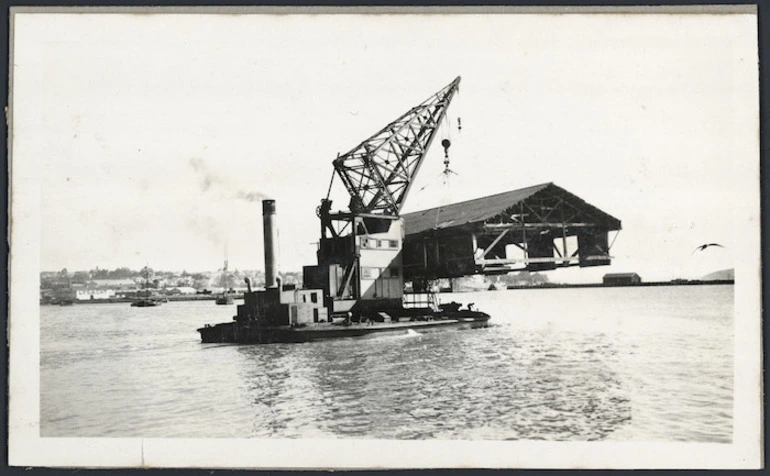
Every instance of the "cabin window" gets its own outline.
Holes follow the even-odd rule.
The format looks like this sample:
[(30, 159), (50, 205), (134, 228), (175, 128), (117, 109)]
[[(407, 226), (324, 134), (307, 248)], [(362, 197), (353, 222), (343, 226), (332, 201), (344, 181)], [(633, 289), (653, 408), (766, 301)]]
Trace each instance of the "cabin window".
[(399, 244), (399, 241), (397, 240), (389, 240), (389, 246), (392, 248), (398, 248)]
[(362, 267), (361, 270), (362, 279), (374, 279), (378, 278), (379, 274), (379, 268), (373, 267)]
[[(315, 292), (311, 294), (311, 302), (313, 303), (317, 303), (317, 292), (316, 294)], [(317, 315), (316, 317), (316, 323), (317, 321)]]
[(381, 268), (381, 277), (386, 278), (391, 278), (398, 277), (399, 275), (399, 269), (397, 268)]

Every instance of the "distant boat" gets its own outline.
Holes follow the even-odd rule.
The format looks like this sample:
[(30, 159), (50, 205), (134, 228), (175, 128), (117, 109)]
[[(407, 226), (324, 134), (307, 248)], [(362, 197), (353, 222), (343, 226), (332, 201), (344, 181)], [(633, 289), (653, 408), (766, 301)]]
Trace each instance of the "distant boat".
[(73, 305), (74, 304), (74, 300), (70, 299), (63, 299), (58, 302), (58, 305), (63, 306)]
[(160, 305), (160, 301), (150, 298), (143, 298), (136, 300), (131, 303), (131, 307), (154, 307)]
[(227, 245), (225, 245), (225, 255), (224, 264), (221, 277), (220, 278), (220, 285), (222, 286), (223, 290), (222, 294), (216, 298), (215, 303), (218, 305), (230, 305), (234, 303), (233, 297), (229, 294), (228, 289), (228, 268), (227, 249)]
[(149, 289), (149, 282), (151, 270), (146, 266), (142, 271), (144, 278), (144, 282), (143, 286), (144, 296), (139, 298), (135, 300), (131, 303), (131, 307), (153, 307), (161, 305), (161, 299), (154, 297)]
[(493, 282), (489, 285), (488, 290), (492, 291), (495, 290), (503, 290), (507, 289), (507, 284), (504, 282), (500, 281), (499, 277), (497, 280)]

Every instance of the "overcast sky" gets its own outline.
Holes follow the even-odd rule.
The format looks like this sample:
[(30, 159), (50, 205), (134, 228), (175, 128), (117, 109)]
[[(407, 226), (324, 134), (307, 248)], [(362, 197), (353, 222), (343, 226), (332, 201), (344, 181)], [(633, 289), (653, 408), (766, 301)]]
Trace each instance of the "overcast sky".
[[(623, 227), (610, 253), (616, 258), (609, 268), (560, 270), (549, 274), (550, 280), (595, 281), (607, 272), (637, 271), (646, 280), (694, 277), (733, 266), (733, 250), (744, 245), (735, 223), (758, 218), (758, 119), (756, 18), (751, 15), (150, 15), (16, 15), (14, 62), (14, 159), (37, 167), (40, 193), (40, 266), (44, 270), (128, 267), (194, 271), (220, 268), (227, 242), (231, 269), (262, 269), (261, 197), (275, 198), (279, 215), (282, 270), (295, 271), (315, 262), (315, 244), (321, 230), (314, 210), (326, 193), (332, 171), (331, 161), (460, 75), (463, 83), (449, 111), (452, 127), (439, 133), (452, 139), (450, 167), (459, 174), (445, 186), (439, 178), (444, 154), (437, 141), (429, 153), (403, 210), (407, 212), (551, 181), (621, 220)], [(346, 194), (336, 180), (335, 209), (347, 206)], [(694, 247), (712, 241), (726, 246), (692, 254)], [(462, 117), (463, 131), (457, 131), (456, 117)]]

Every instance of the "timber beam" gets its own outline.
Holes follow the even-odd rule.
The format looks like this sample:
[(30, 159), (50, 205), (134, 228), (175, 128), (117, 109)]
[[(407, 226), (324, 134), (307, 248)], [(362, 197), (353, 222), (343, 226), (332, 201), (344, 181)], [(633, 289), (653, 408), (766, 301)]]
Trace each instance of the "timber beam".
[(590, 223), (577, 223), (573, 222), (567, 223), (550, 223), (545, 222), (541, 223), (513, 223), (491, 224), (483, 224), (484, 231), (492, 231), (497, 232), (506, 229), (515, 229), (528, 228), (535, 229), (550, 228), (554, 229), (569, 228), (595, 228), (597, 225)]
[(340, 212), (336, 213), (332, 213), (328, 215), (330, 219), (335, 220), (351, 220), (355, 218), (367, 218), (389, 220), (394, 221), (399, 219), (400, 217), (396, 215), (375, 214), (371, 213), (355, 213)]
[[(475, 263), (482, 266), (491, 265), (521, 264), (536, 263), (561, 263), (566, 262), (579, 261), (580, 257), (573, 256), (567, 258), (563, 257), (545, 258), (511, 258), (489, 259), (476, 259)], [(612, 256), (589, 256), (582, 259), (584, 260), (599, 260), (614, 259)]]

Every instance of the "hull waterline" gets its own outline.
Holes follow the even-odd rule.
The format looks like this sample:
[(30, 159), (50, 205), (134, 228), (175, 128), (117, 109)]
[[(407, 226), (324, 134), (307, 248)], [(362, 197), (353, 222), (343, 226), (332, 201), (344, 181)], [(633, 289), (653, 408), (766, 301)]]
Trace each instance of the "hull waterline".
[(363, 338), (368, 336), (409, 334), (410, 332), (425, 333), (452, 329), (456, 330), (473, 329), (487, 327), (490, 316), (476, 311), (473, 315), (457, 316), (432, 320), (382, 323), (356, 323), (347, 325), (327, 323), (310, 324), (305, 326), (272, 326), (274, 327), (240, 325), (236, 322), (219, 324), (198, 329), (203, 343), (238, 343), (242, 344), (297, 343), (346, 338)]

